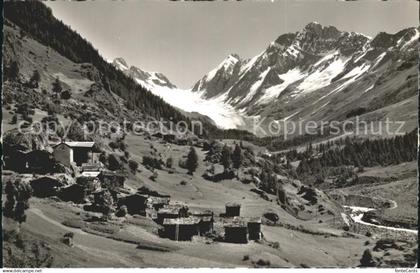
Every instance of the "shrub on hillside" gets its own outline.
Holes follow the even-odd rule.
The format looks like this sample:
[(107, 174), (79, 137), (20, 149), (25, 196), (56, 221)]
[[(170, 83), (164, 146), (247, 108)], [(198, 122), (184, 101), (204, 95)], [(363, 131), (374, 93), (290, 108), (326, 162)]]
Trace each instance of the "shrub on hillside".
[(108, 157), (108, 168), (113, 171), (118, 170), (122, 168), (121, 164), (118, 158), (115, 154), (110, 154)]
[(152, 181), (156, 181), (157, 177), (158, 179), (158, 174), (155, 170), (152, 175), (149, 177)]
[(162, 161), (154, 157), (148, 156), (143, 156), (143, 165), (147, 167), (155, 168), (156, 169), (162, 169)]
[(173, 164), (173, 158), (172, 157), (168, 157), (166, 161), (166, 167), (168, 168), (172, 168)]
[(116, 211), (116, 216), (119, 217), (125, 217), (128, 213), (128, 211), (127, 206), (123, 205), (118, 209), (117, 213)]
[(12, 124), (16, 124), (17, 122), (17, 116), (18, 115), (14, 114), (10, 123)]
[(71, 98), (71, 92), (69, 90), (65, 90), (61, 92), (60, 95), (61, 99), (67, 100)]
[(374, 260), (370, 250), (368, 249), (367, 248), (364, 252), (360, 261), (360, 267), (372, 267), (376, 266), (376, 264)]
[(118, 149), (119, 146), (117, 142), (110, 141), (112, 142), (109, 143), (109, 147), (114, 150), (117, 149)]
[(129, 160), (128, 164), (130, 169), (132, 173), (136, 173), (139, 165), (138, 162), (137, 162), (133, 160)]

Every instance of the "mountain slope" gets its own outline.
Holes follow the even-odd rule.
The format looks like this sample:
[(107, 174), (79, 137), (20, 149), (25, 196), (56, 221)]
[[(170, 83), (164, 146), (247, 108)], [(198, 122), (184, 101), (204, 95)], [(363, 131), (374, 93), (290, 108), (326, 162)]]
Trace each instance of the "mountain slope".
[(323, 26), (317, 23), (310, 23), (302, 30), (296, 33), (283, 34), (273, 42), (262, 53), (247, 61), (237, 61), (231, 70), (225, 69), (226, 61), (195, 84), (193, 90), (202, 93), (205, 98), (217, 96), (224, 97), (226, 102), (250, 116), (256, 116), (270, 120), (299, 119), (319, 121), (336, 119), (343, 120), (351, 116), (355, 109), (362, 108), (360, 113), (364, 114), (409, 99), (410, 107), (405, 110), (413, 111), (416, 106), (416, 64), (419, 30), (415, 28), (408, 28), (394, 34), (380, 33), (373, 39), (359, 33), (340, 31), (332, 26)]
[(22, 33), (30, 33), (31, 37), (41, 43), (49, 46), (63, 56), (76, 63), (90, 63), (99, 71), (101, 82), (105, 89), (119, 96), (125, 100), (126, 107), (131, 110), (137, 110), (148, 116), (159, 119), (171, 120), (175, 122), (180, 121), (190, 121), (173, 107), (157, 96), (153, 94), (148, 90), (137, 84), (129, 77), (103, 59), (95, 48), (87, 41), (69, 27), (54, 17), (50, 9), (40, 2), (36, 1), (29, 2), (6, 2), (4, 6), (4, 15), (6, 19), (15, 24), (22, 29)]

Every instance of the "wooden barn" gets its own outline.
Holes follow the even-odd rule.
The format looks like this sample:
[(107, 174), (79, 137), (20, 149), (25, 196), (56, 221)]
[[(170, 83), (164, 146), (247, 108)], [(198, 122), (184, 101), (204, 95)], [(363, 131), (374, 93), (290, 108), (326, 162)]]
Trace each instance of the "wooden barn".
[(101, 182), (101, 186), (108, 189), (115, 190), (119, 188), (123, 188), (125, 179), (124, 175), (116, 173), (115, 172), (102, 170), (99, 174), (98, 177)]
[(22, 151), (18, 150), (10, 150), (6, 155), (5, 153), (3, 158), (5, 165), (5, 169), (9, 169), (15, 171), (23, 173), (26, 172), (42, 174), (53, 173), (56, 163), (52, 154), (45, 150)]
[(86, 201), (87, 196), (87, 192), (86, 188), (78, 184), (74, 184), (65, 188), (62, 188), (59, 194), (59, 198), (63, 200), (64, 201), (71, 201), (75, 203), (85, 203)]
[(163, 224), (164, 220), (167, 219), (173, 219), (181, 217), (179, 208), (162, 208), (158, 210), (157, 215), (157, 219), (156, 219), (158, 224)]
[(225, 206), (225, 217), (235, 217), (240, 216), (240, 211), (241, 205), (237, 203), (231, 202), (233, 203), (227, 203)]
[(248, 232), (247, 225), (245, 221), (239, 217), (235, 217), (232, 221), (229, 222), (224, 225), (225, 234), (224, 239), (225, 237), (225, 242), (234, 243), (247, 243), (248, 241)]
[(121, 206), (125, 205), (127, 208), (128, 213), (132, 215), (134, 214), (145, 215), (146, 205), (148, 196), (139, 194), (132, 194), (134, 195), (127, 196), (123, 198), (122, 198), (118, 201), (118, 205)]
[(198, 218), (200, 219), (198, 224), (199, 232), (200, 235), (204, 235), (205, 234), (213, 231), (214, 218), (211, 216), (204, 216)]
[(163, 224), (163, 229), (160, 233), (161, 237), (169, 238), (169, 239), (177, 241), (187, 241), (191, 240), (193, 236), (199, 235), (199, 228), (198, 224), (200, 219), (193, 217), (189, 217), (187, 218), (164, 219)]
[(29, 171), (33, 173), (38, 173), (43, 174), (50, 173), (54, 172), (55, 161), (53, 155), (49, 152), (45, 150), (34, 150), (27, 153), (26, 158), (27, 166)]
[(200, 219), (199, 224), (199, 231), (200, 235), (203, 235), (209, 232), (213, 231), (214, 218), (214, 214), (212, 211), (208, 210), (203, 210), (205, 211), (191, 211), (190, 213), (191, 215)]
[(89, 194), (98, 190), (101, 188), (100, 185), (98, 178), (93, 175), (88, 175), (87, 177), (86, 173), (82, 173), (85, 175), (81, 175), (76, 177), (76, 184), (83, 186), (86, 190), (88, 194)]
[(169, 197), (165, 197), (149, 196), (147, 200), (147, 204), (149, 208), (152, 208), (156, 210), (157, 211), (162, 208), (168, 205), (169, 205), (170, 199)]
[(27, 156), (27, 152), (19, 150), (15, 150), (11, 149), (6, 152), (6, 150), (3, 151), (4, 154), (3, 159), (4, 164), (4, 168), (7, 169), (22, 173), (26, 171), (27, 169), (27, 160), (26, 162)]
[(261, 238), (261, 218), (257, 217), (256, 218), (252, 218), (249, 220), (247, 225), (248, 229), (248, 236), (249, 240), (260, 240)]
[(38, 178), (31, 181), (30, 183), (33, 190), (33, 195), (37, 197), (43, 198), (52, 196), (56, 196), (59, 192), (60, 188), (64, 186), (62, 182), (61, 182), (56, 178), (54, 177), (44, 176), (39, 178)]

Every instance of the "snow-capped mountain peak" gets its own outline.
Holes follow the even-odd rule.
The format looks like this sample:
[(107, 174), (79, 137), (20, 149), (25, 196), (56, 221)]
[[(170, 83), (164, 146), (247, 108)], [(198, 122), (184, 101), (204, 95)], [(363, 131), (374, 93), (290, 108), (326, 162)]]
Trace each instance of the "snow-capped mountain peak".
[(129, 69), (129, 67), (127, 63), (123, 58), (119, 57), (120, 58), (115, 58), (112, 63), (113, 65), (122, 71), (125, 71)]
[(221, 93), (218, 91), (227, 89), (235, 81), (239, 74), (243, 61), (237, 54), (230, 54), (214, 69), (208, 73), (199, 81), (193, 86), (192, 91), (201, 91), (205, 90), (204, 95), (205, 98), (209, 98), (217, 96)]
[(238, 55), (234, 54), (229, 54), (219, 65), (219, 66), (209, 72), (206, 76), (207, 81), (209, 81), (213, 79), (216, 75), (218, 71), (222, 70), (226, 73), (231, 75), (235, 66), (240, 60)]
[[(271, 111), (282, 113), (288, 109), (294, 110), (292, 106), (295, 102), (313, 100), (314, 106), (319, 101), (327, 100), (364, 81), (369, 82), (378, 75), (398, 64), (400, 71), (411, 66), (416, 57), (415, 50), (420, 34), (418, 28), (408, 28), (394, 34), (380, 33), (373, 38), (357, 32), (340, 31), (335, 26), (324, 26), (316, 22), (312, 22), (296, 33), (287, 33), (281, 35), (267, 46), (266, 50), (248, 60), (241, 60), (233, 56), (228, 56), (222, 63), (212, 70), (194, 85), (193, 91), (201, 92), (204, 98), (223, 97), (227, 103), (249, 115), (258, 115), (265, 114), (272, 116)], [(372, 90), (372, 83), (369, 88), (361, 87), (368, 90)], [(285, 107), (279, 111), (279, 107)]]
[(125, 73), (129, 76), (133, 78), (136, 82), (147, 88), (153, 88), (157, 86), (163, 86), (171, 88), (176, 88), (176, 86), (169, 81), (167, 77), (163, 74), (158, 72), (148, 72), (141, 69), (135, 66), (129, 66), (124, 59), (120, 57), (121, 58), (117, 58), (112, 62), (114, 66)]

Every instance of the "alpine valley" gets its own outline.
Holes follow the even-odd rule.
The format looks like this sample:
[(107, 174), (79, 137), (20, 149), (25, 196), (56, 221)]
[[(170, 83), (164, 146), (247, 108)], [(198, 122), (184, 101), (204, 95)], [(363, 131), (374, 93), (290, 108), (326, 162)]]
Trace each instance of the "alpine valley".
[(359, 115), (361, 120), (369, 120), (382, 121), (386, 119), (405, 121), (404, 130), (409, 131), (417, 127), (417, 56), (419, 33), (419, 28), (406, 28), (394, 34), (382, 32), (372, 38), (359, 33), (341, 31), (333, 26), (323, 26), (315, 22), (307, 24), (300, 32), (282, 34), (261, 53), (250, 59), (243, 59), (236, 54), (229, 55), (214, 69), (205, 75), (188, 90), (178, 90), (162, 73), (147, 73), (135, 67), (129, 67), (122, 58), (114, 59), (114, 65), (172, 105), (187, 111), (196, 111), (213, 119), (220, 127), (244, 129), (262, 136), (269, 134), (267, 130), (263, 131), (253, 131), (251, 125), (253, 118), (263, 120), (262, 124), (267, 124), (273, 121), (296, 120), (321, 122), (334, 120), (343, 121)]
[[(3, 30), (2, 141), (2, 240), (3, 265), (8, 268), (100, 268), (126, 268), (161, 267), (166, 268), (303, 267), (415, 267), (418, 255), (417, 88), (418, 28), (408, 28), (394, 34), (380, 33), (374, 38), (314, 23), (307, 24), (300, 32), (282, 34), (251, 60), (232, 54), (187, 90), (178, 87), (162, 73), (146, 71), (121, 58), (106, 60), (92, 44), (59, 18), (51, 3), (68, 5), (68, 13), (76, 5), (89, 4), (75, 1), (5, 1)], [(322, 122), (336, 121), (343, 125), (356, 119), (378, 126), (386, 120), (403, 122), (395, 124), (390, 133), (359, 134), (351, 127), (345, 132), (318, 134), (326, 126)], [(284, 139), (266, 129), (283, 121), (315, 122), (314, 134), (303, 134)], [(163, 1), (120, 1), (116, 5), (141, 9), (145, 3), (158, 6), (159, 14), (164, 8)], [(102, 1), (89, 1), (94, 8), (88, 15), (95, 19), (105, 18)], [(134, 24), (140, 14), (123, 26), (127, 32), (150, 26)], [(203, 131), (189, 125), (198, 120), (203, 124)], [(115, 8), (115, 18), (126, 15)], [(159, 126), (133, 126), (140, 123)], [(255, 132), (255, 121), (262, 125)], [(174, 129), (173, 123), (184, 125)], [(150, 9), (150, 15), (160, 17)]]

